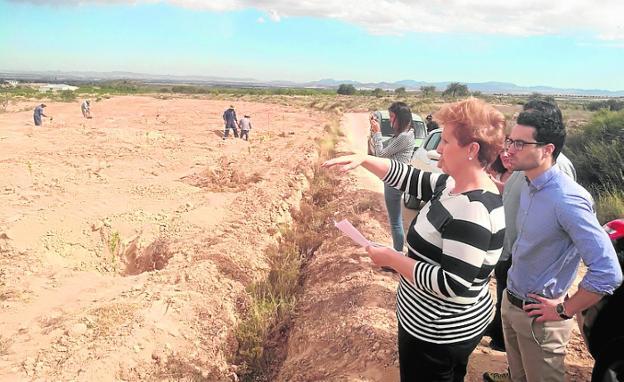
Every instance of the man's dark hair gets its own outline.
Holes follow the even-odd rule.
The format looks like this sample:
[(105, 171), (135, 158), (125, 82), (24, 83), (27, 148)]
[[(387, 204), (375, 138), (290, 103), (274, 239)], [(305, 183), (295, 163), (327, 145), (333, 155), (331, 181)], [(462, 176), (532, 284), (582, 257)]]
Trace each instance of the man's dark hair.
[(396, 117), (396, 127), (393, 126), (397, 135), (411, 128), (412, 120), (412, 116), (411, 111), (409, 107), (406, 103), (398, 101), (391, 104), (387, 111), (394, 113)]
[(517, 123), (523, 125), (535, 128), (534, 139), (538, 142), (549, 143), (553, 144), (555, 148), (553, 152), (553, 161), (555, 161), (560, 153), (564, 145), (566, 137), (566, 130), (563, 121), (562, 113), (557, 105), (547, 101), (536, 99), (528, 102), (524, 105), (523, 110), (519, 115), (517, 119)]

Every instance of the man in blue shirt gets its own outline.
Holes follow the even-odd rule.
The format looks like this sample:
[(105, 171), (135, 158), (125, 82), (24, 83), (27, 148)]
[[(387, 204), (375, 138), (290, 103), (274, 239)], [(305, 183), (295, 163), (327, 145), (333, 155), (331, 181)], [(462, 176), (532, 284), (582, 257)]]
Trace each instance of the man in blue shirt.
[(237, 132), (238, 123), (235, 110), (233, 104), (223, 113), (223, 118), (225, 125), (223, 139), (224, 141), (228, 137), (229, 133), (229, 129), (233, 129), (234, 135), (238, 139), (238, 130)]
[[(516, 220), (518, 236), (512, 248), (512, 265), (508, 273), (507, 290), (501, 307), (504, 334), (511, 379), (515, 381), (564, 381), (565, 373), (564, 364), (565, 350), (573, 324), (572, 317), (600, 300), (604, 295), (612, 293), (622, 283), (622, 274), (616, 255), (608, 237), (594, 216), (590, 194), (554, 165), (565, 141), (566, 133), (559, 107), (544, 101), (532, 101), (520, 115), (505, 145), (513, 170), (525, 172), (526, 180), (520, 192), (520, 203)], [(587, 267), (587, 272), (580, 283), (577, 293), (568, 298), (567, 293), (573, 283), (581, 258)]]
[(34, 121), (35, 126), (41, 126), (42, 124), (42, 117), (47, 117), (44, 113), (43, 109), (47, 106), (46, 105), (42, 103), (35, 108), (34, 111), (33, 115)]

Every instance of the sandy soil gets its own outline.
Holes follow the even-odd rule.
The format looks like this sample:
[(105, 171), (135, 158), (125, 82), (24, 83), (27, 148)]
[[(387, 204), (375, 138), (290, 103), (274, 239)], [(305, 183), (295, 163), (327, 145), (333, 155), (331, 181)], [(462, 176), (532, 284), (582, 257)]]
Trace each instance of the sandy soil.
[[(276, 241), (278, 223), (291, 223), (290, 209), (298, 205), (317, 155), (315, 138), (321, 136), (331, 116), (291, 106), (236, 102), (238, 113), (250, 113), (255, 127), (248, 142), (221, 139), (221, 113), (232, 102), (191, 99), (157, 99), (149, 97), (117, 97), (92, 104), (94, 119), (86, 120), (80, 116), (79, 104), (49, 103), (46, 113), (54, 117), (41, 128), (32, 126), (32, 104), (11, 105), (8, 112), (0, 115), (0, 270), (0, 380), (189, 380), (235, 381), (237, 369), (229, 357), (237, 349), (233, 332), (249, 301), (244, 287), (267, 274), (268, 265), (264, 250)], [(303, 290), (285, 349), (287, 355), (276, 378), (283, 381), (343, 380), (354, 381), (393, 381), (398, 379), (394, 303), (397, 278), (374, 267), (364, 252), (339, 234), (330, 235), (304, 270)], [(359, 169), (343, 182), (336, 218), (350, 218), (371, 240), (390, 242), (380, 181)], [(365, 145), (366, 114), (344, 114), (342, 125), (345, 136), (337, 150), (363, 152)], [(504, 371), (505, 354), (487, 349), (485, 338), (472, 357), (467, 381), (479, 381), (484, 370)], [(568, 359), (570, 380), (587, 380), (592, 362), (575, 332)]]
[(290, 220), (290, 208), (298, 205), (307, 183), (305, 175), (317, 157), (315, 138), (322, 135), (327, 116), (300, 109), (253, 103), (235, 103), (239, 113), (250, 113), (254, 124), (249, 143), (233, 138), (223, 142), (221, 115), (230, 102), (187, 99), (161, 100), (149, 97), (119, 97), (93, 103), (93, 119), (83, 119), (77, 104), (49, 103), (45, 113), (54, 119), (45, 121), (42, 129), (32, 126), (32, 105), (18, 105), (0, 116), (0, 196), (3, 207), (0, 212), (0, 380), (105, 380), (176, 379), (194, 374), (214, 381), (229, 378), (235, 371), (226, 358), (235, 348), (232, 332), (246, 303), (244, 288), (268, 270), (264, 249), (275, 241), (276, 225)]

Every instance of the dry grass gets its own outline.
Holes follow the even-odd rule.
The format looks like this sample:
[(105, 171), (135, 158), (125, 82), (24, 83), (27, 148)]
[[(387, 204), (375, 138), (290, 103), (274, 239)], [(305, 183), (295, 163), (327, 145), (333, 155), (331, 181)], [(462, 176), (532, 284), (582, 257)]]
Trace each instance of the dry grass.
[(600, 193), (596, 201), (596, 210), (599, 221), (604, 224), (612, 220), (624, 217), (624, 191), (613, 187), (612, 187)]
[(194, 362), (182, 358), (178, 356), (168, 357), (166, 364), (157, 372), (151, 376), (153, 380), (164, 381), (162, 380), (171, 381), (177, 381), (200, 382), (214, 380), (210, 378), (203, 376), (201, 371), (196, 367)]
[(48, 334), (54, 330), (62, 327), (65, 320), (63, 316), (59, 315), (58, 316), (42, 317), (39, 321), (41, 327), (44, 334)]
[(376, 211), (374, 212), (379, 212), (381, 211), (380, 206), (378, 201), (373, 199), (365, 199), (367, 200), (362, 200), (357, 203), (354, 207), (354, 213), (358, 215), (367, 212)]
[(0, 356), (3, 356), (8, 354), (11, 343), (11, 342), (8, 338), (4, 338), (1, 334), (0, 337)]
[[(259, 182), (264, 179), (258, 171), (247, 175), (244, 170), (240, 169), (238, 163), (224, 156), (218, 160), (218, 165), (207, 168), (199, 174), (195, 174), (182, 178), (182, 181), (193, 186), (202, 188), (208, 191), (217, 192), (239, 192), (245, 190), (251, 184)], [(271, 161), (270, 156), (267, 156), (266, 161)]]
[(4, 287), (4, 289), (0, 291), (0, 301), (16, 301), (27, 302), (31, 301), (32, 297), (32, 291), (27, 290), (23, 290), (11, 289)]
[(124, 326), (134, 321), (137, 317), (138, 305), (134, 304), (113, 303), (108, 305), (96, 308), (90, 311), (89, 315), (96, 317), (88, 326), (93, 330), (93, 335), (96, 337), (101, 337), (110, 336), (116, 333)]
[(292, 212), (294, 223), (291, 227), (280, 227), (280, 236), (277, 246), (268, 247), (266, 254), (270, 265), (270, 270), (266, 278), (251, 285), (248, 289), (250, 301), (245, 318), (235, 331), (239, 346), (235, 361), (240, 365), (239, 374), (244, 381), (272, 380), (274, 372), (285, 358), (284, 348), (286, 345), (291, 318), (294, 311), (301, 278), (301, 269), (333, 229), (332, 224), (333, 211), (340, 192), (339, 180), (335, 174), (320, 169), (320, 163), (333, 155), (338, 133), (337, 125), (327, 125), (325, 138), (318, 141), (319, 153), (319, 161), (314, 169), (314, 175), (310, 181), (310, 188), (305, 194), (298, 211)]

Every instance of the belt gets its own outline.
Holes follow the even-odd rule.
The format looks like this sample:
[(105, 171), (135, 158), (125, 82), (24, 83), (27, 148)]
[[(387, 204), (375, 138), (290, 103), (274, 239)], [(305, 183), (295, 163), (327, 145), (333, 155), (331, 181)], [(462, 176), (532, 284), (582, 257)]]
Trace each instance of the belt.
[(524, 309), (525, 304), (535, 303), (534, 301), (526, 300), (524, 300), (514, 295), (508, 290), (506, 290), (507, 297), (510, 303), (515, 306), (521, 309)]
[[(506, 288), (506, 291), (507, 297), (511, 304), (523, 310), (525, 305), (530, 304), (539, 303), (539, 302), (532, 300), (524, 300), (514, 295), (508, 290)], [(569, 296), (566, 294), (564, 297), (564, 301), (568, 300)]]

